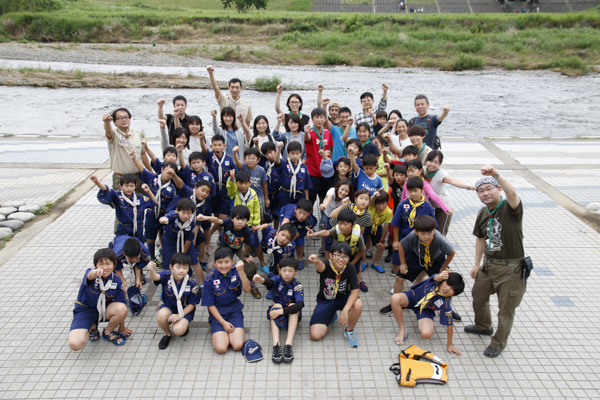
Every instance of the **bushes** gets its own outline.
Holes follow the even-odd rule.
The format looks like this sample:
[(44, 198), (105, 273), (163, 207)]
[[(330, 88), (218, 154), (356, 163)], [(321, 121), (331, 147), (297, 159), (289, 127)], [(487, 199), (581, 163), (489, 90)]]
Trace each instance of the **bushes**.
[(0, 0), (0, 14), (5, 14), (11, 12), (19, 12), (23, 11), (32, 12), (46, 12), (59, 10), (65, 7), (63, 0)]
[(259, 91), (275, 92), (277, 87), (281, 83), (281, 79), (275, 75), (270, 77), (266, 76), (261, 76), (256, 78), (255, 83), (255, 89)]
[(322, 54), (317, 64), (320, 65), (349, 65), (350, 63), (346, 58), (336, 53), (326, 53)]
[(482, 68), (484, 64), (483, 58), (469, 55), (465, 54), (461, 54), (449, 62), (443, 62), (440, 67), (442, 70), (457, 71), (461, 71), (465, 70)]
[(379, 55), (370, 55), (361, 61), (360, 65), (368, 67), (391, 68), (397, 67), (397, 63), (393, 60), (383, 56)]

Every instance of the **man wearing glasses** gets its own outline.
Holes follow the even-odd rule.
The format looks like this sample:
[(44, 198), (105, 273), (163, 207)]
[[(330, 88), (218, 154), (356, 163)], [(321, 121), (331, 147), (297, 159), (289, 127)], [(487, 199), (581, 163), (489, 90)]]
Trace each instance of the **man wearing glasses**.
[[(491, 358), (497, 357), (505, 348), (513, 324), (516, 308), (519, 306), (526, 289), (526, 283), (522, 277), (520, 263), (524, 256), (522, 221), (523, 217), (523, 205), (513, 185), (491, 165), (486, 165), (481, 168), (482, 177), (476, 184), (476, 191), (480, 200), (485, 206), (479, 211), (473, 232), (476, 237), (475, 265), (471, 271), (471, 276), (475, 281), (472, 291), (475, 324), (466, 326), (464, 330), (468, 333), (492, 336), (491, 342), (483, 354)], [(495, 335), (492, 322), (489, 297), (496, 292), (498, 299), (498, 324)], [(503, 189), (506, 198), (500, 196)], [(480, 262), (485, 255), (483, 264)]]
[[(125, 108), (119, 108), (111, 114), (105, 114), (102, 118), (104, 125), (105, 133), (108, 143), (111, 170), (113, 170), (113, 189), (118, 191), (121, 177), (125, 174), (132, 174), (138, 177), (138, 170), (129, 156), (130, 151), (134, 150), (138, 159), (143, 162), (147, 169), (150, 169), (145, 155), (145, 151), (141, 143), (142, 141), (140, 134), (137, 131), (130, 129), (131, 113)], [(141, 181), (137, 178), (136, 192), (145, 194), (141, 189)], [(116, 130), (111, 125), (111, 120), (115, 124)]]
[(370, 136), (375, 137), (374, 128), (375, 113), (378, 111), (384, 111), (387, 105), (387, 92), (389, 88), (389, 85), (385, 83), (382, 84), (383, 93), (382, 97), (380, 101), (376, 110), (372, 109), (374, 101), (373, 95), (371, 92), (367, 92), (363, 93), (360, 97), (363, 111), (359, 113), (354, 117), (355, 127), (362, 123), (369, 123), (371, 133)]

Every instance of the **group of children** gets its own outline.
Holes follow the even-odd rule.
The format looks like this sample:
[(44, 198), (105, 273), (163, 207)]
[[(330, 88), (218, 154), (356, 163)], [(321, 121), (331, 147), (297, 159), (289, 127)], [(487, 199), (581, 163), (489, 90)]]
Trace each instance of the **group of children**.
[[(239, 298), (243, 290), (259, 300), (262, 296), (257, 285), (264, 285), (273, 304), (266, 309), (273, 336), (272, 361), (290, 363), (293, 359), (293, 339), (302, 315), (305, 288), (296, 277), (304, 267), (305, 238), (321, 239), (322, 249), (308, 257), (320, 276), (317, 303), (309, 321), (311, 339), (322, 340), (332, 323), (338, 320), (350, 347), (358, 346), (355, 329), (363, 310), (359, 292), (369, 290), (362, 274), (369, 265), (379, 273), (385, 273), (381, 260), (386, 247), (396, 281), (390, 303), (380, 313), (395, 315), (400, 331), (394, 342), (402, 345), (408, 338), (401, 311), (407, 307), (416, 313), (422, 337), (432, 337), (434, 312), (440, 310), (440, 322), (448, 328), (448, 351), (461, 354), (452, 344), (452, 323), (461, 317), (452, 311), (451, 298), (465, 290), (461, 276), (447, 268), (456, 252), (438, 230), (431, 199), (449, 215), (453, 212), (431, 188), (422, 164), (432, 149), (423, 142), (427, 131), (418, 124), (407, 131), (408, 123), (401, 118), (390, 123), (380, 111), (363, 110), (372, 123), (360, 122), (354, 130), (351, 112), (340, 107), (336, 126), (324, 108), (312, 110), (309, 123), (295, 113), (286, 118), (280, 115), (273, 135), (260, 116), (254, 121), (254, 137), (243, 116), (228, 106), (221, 110), (221, 125), (210, 139), (198, 131), (200, 150), (185, 155), (185, 145), (178, 141), (165, 148), (161, 162), (144, 142), (153, 172), (146, 169), (131, 151), (130, 157), (140, 174), (121, 176), (119, 192), (90, 177), (99, 188), (98, 200), (116, 209), (116, 236), (107, 248), (96, 251), (93, 268), (87, 269), (76, 302), (68, 345), (79, 351), (87, 341), (99, 340), (98, 322), (108, 322), (101, 337), (120, 347), (133, 332), (125, 326), (127, 297), (133, 311), (132, 298), (139, 294), (147, 277), (162, 288), (157, 322), (164, 334), (158, 348), (166, 349), (172, 336), (186, 336), (198, 306), (207, 306), (214, 351), (224, 354), (230, 345), (236, 352), (245, 344), (243, 305)], [(316, 169), (327, 183), (315, 216), (311, 188), (324, 183), (314, 178)], [(414, 282), (409, 292), (402, 292), (405, 279)], [(280, 329), (288, 331), (284, 346), (280, 346)], [(123, 272), (125, 264), (130, 270), (131, 283), (126, 282)], [(210, 249), (212, 235), (217, 234), (217, 248)], [(143, 193), (135, 193), (137, 179), (141, 180)], [(212, 112), (213, 125), (217, 126), (217, 112)], [(237, 133), (236, 117), (242, 129)]]

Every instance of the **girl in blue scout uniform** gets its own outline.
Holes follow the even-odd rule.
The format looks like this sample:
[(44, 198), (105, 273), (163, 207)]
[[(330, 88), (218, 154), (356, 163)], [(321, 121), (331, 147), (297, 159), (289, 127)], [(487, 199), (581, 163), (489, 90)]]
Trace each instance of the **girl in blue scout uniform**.
[(289, 204), (281, 208), (280, 215), (281, 224), (290, 223), (296, 227), (298, 232), (294, 238), (297, 248), (297, 256), (300, 263), (299, 270), (304, 269), (303, 257), (304, 253), (305, 239), (307, 232), (317, 224), (316, 218), (312, 215), (313, 209), (313, 205), (308, 199), (302, 199), (296, 204)]
[(301, 162), (302, 146), (297, 142), (293, 142), (288, 145), (288, 150), (289, 158), (281, 162), (280, 172), (278, 177), (281, 190), (279, 193), (279, 204), (280, 209), (289, 204), (297, 204), (300, 199), (309, 199), (309, 190), (312, 189), (312, 182), (306, 166)]
[(163, 260), (163, 264), (166, 269), (170, 262), (171, 257), (176, 253), (181, 252), (187, 254), (191, 257), (191, 261), (192, 269), (196, 272), (197, 276), (203, 276), (202, 270), (199, 264), (198, 257), (198, 250), (194, 243), (195, 238), (194, 233), (196, 225), (193, 215), (196, 210), (196, 206), (191, 199), (185, 198), (178, 202), (176, 211), (172, 211), (160, 218), (159, 222), (164, 225), (162, 238)]
[[(302, 318), (301, 310), (304, 306), (304, 295), (303, 286), (295, 277), (298, 271), (299, 261), (293, 258), (284, 258), (278, 264), (278, 274), (272, 278), (263, 278), (257, 274), (253, 278), (254, 283), (263, 283), (268, 289), (273, 291), (273, 298), (274, 304), (267, 309), (267, 319), (271, 321), (271, 327), (273, 338), (273, 349), (272, 358), (275, 363), (279, 363), (282, 361), (286, 363), (291, 363), (294, 358), (292, 348), (293, 344), (293, 340), (298, 323)], [(280, 327), (288, 332), (283, 352), (280, 343)]]
[(267, 177), (267, 181), (268, 197), (270, 204), (265, 213), (272, 217), (275, 229), (277, 229), (279, 222), (279, 214), (280, 210), (279, 199), (279, 193), (280, 187), (279, 182), (279, 178), (281, 162), (281, 150), (283, 147), (283, 143), (279, 142), (276, 146), (273, 142), (265, 142), (261, 147), (261, 151), (262, 155), (259, 164), (266, 171)]
[(121, 177), (119, 186), (121, 190), (117, 192), (109, 188), (98, 180), (97, 176), (93, 175), (89, 178), (100, 190), (97, 196), (98, 200), (103, 204), (109, 205), (115, 209), (117, 222), (116, 236), (124, 235), (137, 237), (140, 241), (144, 241), (144, 232), (143, 225), (145, 210), (156, 206), (156, 199), (147, 185), (143, 184), (142, 189), (147, 193), (148, 197), (142, 196), (135, 193), (136, 179), (134, 175), (130, 174), (126, 174)]
[(210, 313), (209, 322), (211, 329), (213, 347), (217, 353), (224, 354), (230, 345), (235, 352), (241, 350), (245, 340), (245, 335), (242, 310), (244, 306), (238, 298), (244, 290), (247, 294), (252, 289), (244, 271), (244, 261), (238, 261), (233, 269), (233, 251), (227, 247), (219, 247), (214, 254), (214, 262), (215, 268), (206, 276), (201, 305), (207, 307)]
[(394, 294), (391, 298), (391, 304), (399, 329), (399, 333), (394, 342), (399, 345), (404, 344), (408, 335), (407, 329), (404, 325), (403, 316), (403, 309), (412, 309), (417, 317), (419, 331), (425, 340), (431, 338), (434, 332), (434, 323), (435, 311), (439, 310), (440, 324), (447, 327), (447, 348), (448, 352), (462, 355), (461, 351), (452, 345), (453, 329), (452, 308), (451, 303), (452, 297), (461, 294), (464, 290), (464, 281), (461, 275), (454, 272), (450, 273), (446, 270), (440, 274), (435, 275), (411, 287), (410, 291)]
[(143, 270), (150, 260), (149, 251), (138, 238), (127, 236), (116, 236), (110, 244), (109, 242), (109, 248), (113, 250), (117, 257), (117, 261), (115, 269), (115, 273), (119, 275), (124, 283), (125, 281), (122, 271), (124, 266), (125, 265), (129, 266), (130, 272), (135, 274), (135, 286), (142, 290)]
[(188, 254), (180, 253), (176, 253), (171, 258), (170, 270), (164, 270), (158, 273), (156, 271), (156, 264), (152, 262), (148, 264), (149, 275), (156, 286), (162, 285), (162, 299), (163, 303), (158, 313), (157, 320), (159, 326), (165, 334), (158, 344), (160, 350), (166, 349), (171, 339), (171, 332), (170, 325), (172, 325), (173, 333), (177, 336), (186, 336), (189, 330), (189, 324), (194, 318), (196, 307), (200, 302), (201, 296), (199, 284), (188, 276), (191, 260)]
[(79, 291), (73, 312), (73, 319), (68, 338), (69, 347), (74, 351), (81, 350), (89, 338), (90, 341), (97, 341), (100, 337), (98, 326), (98, 322), (109, 322), (102, 334), (102, 338), (118, 346), (123, 345), (130, 334), (124, 334), (115, 330), (120, 324), (124, 332), (124, 321), (127, 315), (127, 310), (125, 292), (121, 278), (113, 272), (117, 262), (115, 253), (111, 249), (105, 248), (97, 251), (94, 255), (94, 268), (86, 269)]

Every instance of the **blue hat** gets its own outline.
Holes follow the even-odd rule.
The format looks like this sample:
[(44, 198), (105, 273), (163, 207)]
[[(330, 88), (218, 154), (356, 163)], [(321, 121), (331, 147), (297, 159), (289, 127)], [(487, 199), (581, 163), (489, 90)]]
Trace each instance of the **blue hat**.
[(328, 159), (322, 159), (320, 166), (322, 176), (325, 178), (330, 178), (334, 175), (334, 171), (333, 164), (331, 159), (327, 158)]
[(242, 354), (247, 362), (251, 363), (259, 361), (263, 359), (263, 356), (261, 351), (262, 347), (256, 341), (249, 339), (244, 344), (242, 348)]
[(140, 289), (135, 286), (132, 286), (127, 289), (127, 293), (129, 300), (129, 306), (131, 313), (135, 316), (139, 315), (144, 307), (147, 303), (147, 298), (145, 294), (143, 295), (141, 294)]

